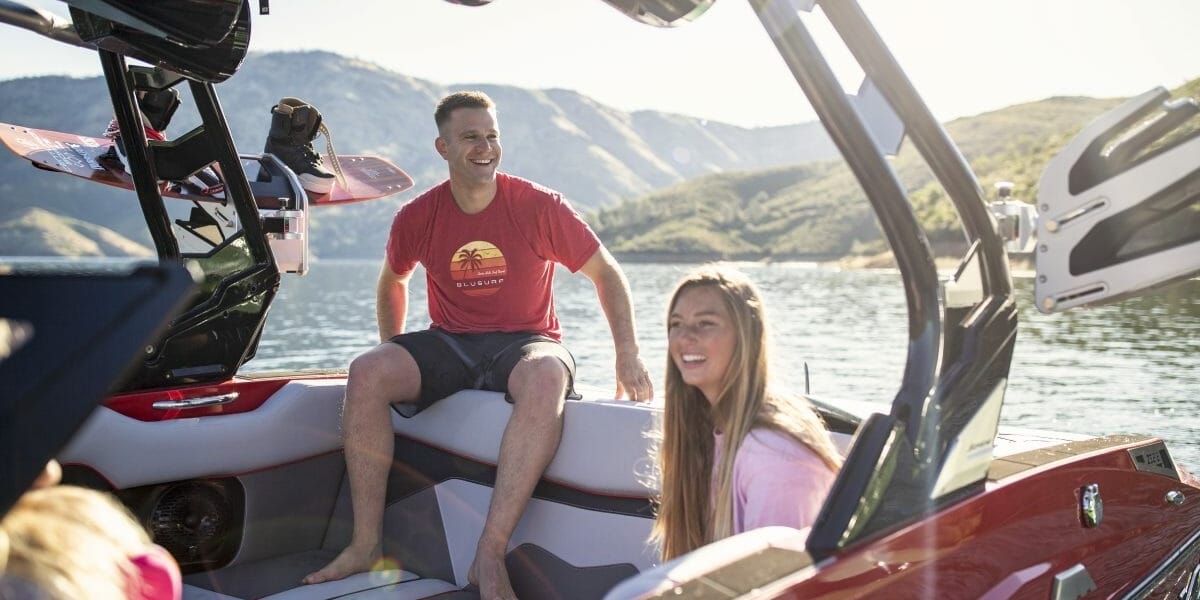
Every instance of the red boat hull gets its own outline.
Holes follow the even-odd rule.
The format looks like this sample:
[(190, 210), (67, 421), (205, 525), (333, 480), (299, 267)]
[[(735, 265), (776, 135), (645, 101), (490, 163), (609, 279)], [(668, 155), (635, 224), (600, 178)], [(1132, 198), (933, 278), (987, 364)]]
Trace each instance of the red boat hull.
[[(988, 482), (988, 491), (941, 511), (924, 520), (777, 582), (775, 598), (1051, 598), (1056, 575), (1081, 564), (1096, 585), (1089, 598), (1121, 597), (1136, 592), (1134, 597), (1192, 598), (1197, 591), (1194, 581), (1200, 560), (1200, 491), (1191, 477), (1186, 483), (1167, 476), (1136, 470), (1128, 450), (1160, 443), (1152, 438), (1113, 437), (1094, 440), (1084, 445), (1105, 445), (1104, 449), (1085, 449), (1071, 457)], [(1103, 519), (1096, 528), (1085, 527), (1080, 518), (1081, 489), (1090, 484), (1099, 484), (1103, 500)], [(1170, 492), (1182, 492), (1185, 499), (1179, 506), (1166, 500)], [(992, 473), (1014, 465), (1000, 459)], [(1039, 451), (1052, 457), (1055, 448)]]

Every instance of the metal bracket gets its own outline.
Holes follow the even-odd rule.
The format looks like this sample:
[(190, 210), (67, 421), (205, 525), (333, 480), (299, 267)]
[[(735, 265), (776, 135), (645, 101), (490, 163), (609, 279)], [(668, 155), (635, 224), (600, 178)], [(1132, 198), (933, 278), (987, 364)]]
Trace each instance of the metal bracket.
[(1103, 501), (1100, 494), (1100, 489), (1098, 484), (1093, 483), (1085, 486), (1081, 492), (1081, 518), (1085, 527), (1092, 528), (1098, 527), (1103, 518)]
[(877, 147), (882, 154), (889, 156), (897, 156), (905, 135), (905, 125), (901, 119), (872, 80), (868, 77), (863, 80), (856, 95), (850, 95), (851, 103), (859, 114)]
[(1075, 600), (1082, 597), (1096, 589), (1096, 584), (1082, 564), (1076, 565), (1055, 575), (1051, 600)]

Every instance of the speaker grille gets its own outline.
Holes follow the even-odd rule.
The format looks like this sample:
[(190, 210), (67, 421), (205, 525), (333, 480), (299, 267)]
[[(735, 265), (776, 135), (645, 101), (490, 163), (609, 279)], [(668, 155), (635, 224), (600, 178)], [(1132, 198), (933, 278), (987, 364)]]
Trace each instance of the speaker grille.
[(156, 543), (164, 547), (174, 556), (181, 566), (210, 566), (229, 561), (239, 542), (241, 523), (241, 503), (239, 494), (231, 493), (227, 486), (219, 482), (205, 481), (190, 481), (166, 485), (157, 497), (150, 512), (147, 525)]

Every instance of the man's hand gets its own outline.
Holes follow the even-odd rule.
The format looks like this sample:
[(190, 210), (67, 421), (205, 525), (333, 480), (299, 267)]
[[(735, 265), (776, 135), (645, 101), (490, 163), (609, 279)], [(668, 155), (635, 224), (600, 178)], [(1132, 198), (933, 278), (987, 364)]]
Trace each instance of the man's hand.
[(631, 400), (639, 402), (649, 402), (653, 396), (653, 386), (646, 368), (637, 354), (616, 357), (616, 374), (617, 386), (615, 394), (616, 400), (626, 396)]
[(653, 386), (646, 368), (639, 356), (634, 325), (631, 295), (628, 283), (616, 262), (602, 245), (579, 270), (592, 281), (596, 288), (600, 303), (609, 323), (616, 353), (616, 377), (617, 385), (614, 397), (618, 399), (625, 397), (638, 402), (649, 402), (653, 396)]

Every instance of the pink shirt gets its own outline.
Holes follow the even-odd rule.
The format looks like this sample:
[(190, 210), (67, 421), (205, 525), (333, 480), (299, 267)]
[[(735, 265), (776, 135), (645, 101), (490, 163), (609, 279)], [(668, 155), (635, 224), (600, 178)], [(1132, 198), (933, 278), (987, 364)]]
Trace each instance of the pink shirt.
[(600, 240), (559, 193), (522, 179), (498, 172), (496, 197), (482, 212), (467, 215), (455, 203), (448, 180), (426, 192), (400, 209), (393, 222), (387, 246), (387, 258), (392, 271), (405, 274), (419, 262), (426, 268), (429, 311), (433, 327), (456, 333), (512, 332), (529, 331), (560, 340), (561, 334), (552, 293), (555, 262), (575, 272), (600, 249)]
[[(732, 486), (733, 534), (761, 527), (779, 525), (802, 529), (813, 525), (837, 475), (809, 447), (778, 431), (757, 427), (749, 432), (739, 448), (734, 462)], [(719, 462), (723, 443), (722, 434), (715, 434), (715, 448), (714, 466)]]

